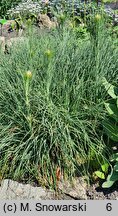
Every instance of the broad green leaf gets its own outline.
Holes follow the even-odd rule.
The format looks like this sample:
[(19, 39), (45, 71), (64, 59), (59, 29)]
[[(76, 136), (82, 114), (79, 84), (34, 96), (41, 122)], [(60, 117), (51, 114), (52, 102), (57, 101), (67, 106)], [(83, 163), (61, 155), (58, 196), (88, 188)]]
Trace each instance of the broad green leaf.
[(118, 153), (114, 153), (116, 154), (113, 154), (110, 161), (113, 162), (114, 161), (118, 161)]
[(118, 126), (114, 124), (109, 120), (107, 120), (103, 122), (103, 125), (106, 132), (109, 137), (114, 141), (118, 142)]
[(0, 22), (1, 25), (3, 25), (7, 23), (7, 20), (5, 19), (1, 19)]
[[(117, 173), (118, 172), (118, 163), (117, 161), (114, 167), (114, 169)], [(118, 174), (117, 174), (117, 175), (118, 175)]]
[(110, 84), (104, 77), (103, 82), (103, 84), (106, 90), (110, 96), (114, 99), (116, 99), (118, 95), (118, 87), (117, 89), (114, 85)]
[(106, 172), (104, 173), (108, 172), (109, 164), (107, 163), (103, 164), (101, 167), (103, 172)]
[(114, 104), (109, 103), (105, 103), (105, 107), (110, 116), (113, 117), (117, 122), (118, 120), (118, 109), (116, 105)]
[(116, 181), (112, 180), (111, 181), (111, 177), (113, 173), (113, 170), (110, 171), (112, 172), (108, 175), (107, 179), (102, 185), (103, 188), (107, 188), (111, 187), (114, 183)]
[(101, 179), (105, 179), (105, 176), (103, 172), (99, 171), (95, 171), (96, 176), (97, 176)]
[(118, 172), (117, 172), (113, 170), (113, 171), (108, 177), (109, 182), (110, 181), (114, 181), (114, 182), (118, 180)]
[(114, 183), (114, 181), (107, 181), (102, 184), (102, 188), (110, 188)]

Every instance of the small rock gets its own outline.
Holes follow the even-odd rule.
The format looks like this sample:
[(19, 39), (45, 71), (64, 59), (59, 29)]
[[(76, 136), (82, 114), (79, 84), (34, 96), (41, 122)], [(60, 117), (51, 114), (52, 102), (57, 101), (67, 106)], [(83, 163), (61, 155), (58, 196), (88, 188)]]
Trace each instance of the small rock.
[(14, 20), (8, 20), (2, 27), (3, 32), (4, 31), (7, 31), (8, 32), (11, 27), (12, 29), (12, 25), (15, 29), (16, 23)]
[(5, 37), (2, 37), (1, 35), (0, 40), (0, 47), (4, 52), (5, 48)]
[(55, 28), (57, 26), (57, 22), (53, 21), (51, 21), (49, 17), (45, 14), (39, 14), (37, 18), (37, 22), (38, 26), (42, 29), (43, 28), (49, 28), (47, 29)]
[(63, 193), (67, 194), (75, 199), (84, 200), (88, 199), (87, 198), (86, 191), (87, 184), (83, 178), (81, 177), (77, 177), (79, 178), (75, 178), (73, 182), (71, 183), (68, 181), (61, 180), (63, 181), (59, 183), (59, 188)]

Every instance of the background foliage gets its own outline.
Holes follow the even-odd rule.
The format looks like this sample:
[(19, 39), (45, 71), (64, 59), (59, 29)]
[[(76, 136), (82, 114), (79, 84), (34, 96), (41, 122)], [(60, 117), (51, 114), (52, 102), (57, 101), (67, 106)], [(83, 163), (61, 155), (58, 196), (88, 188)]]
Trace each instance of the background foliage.
[(1, 0), (0, 3), (0, 17), (4, 16), (6, 14), (7, 10), (15, 6), (20, 2), (22, 1), (20, 0)]

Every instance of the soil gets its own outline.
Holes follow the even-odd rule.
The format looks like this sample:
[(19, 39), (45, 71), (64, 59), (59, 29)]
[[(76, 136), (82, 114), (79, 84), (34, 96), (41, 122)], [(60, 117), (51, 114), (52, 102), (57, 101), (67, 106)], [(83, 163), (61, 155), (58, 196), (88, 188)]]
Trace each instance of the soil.
[(106, 200), (104, 199), (113, 200), (118, 200), (118, 181), (114, 186), (108, 189), (104, 189), (97, 184), (94, 184), (90, 186), (89, 185), (86, 191), (87, 193), (87, 199), (90, 200)]

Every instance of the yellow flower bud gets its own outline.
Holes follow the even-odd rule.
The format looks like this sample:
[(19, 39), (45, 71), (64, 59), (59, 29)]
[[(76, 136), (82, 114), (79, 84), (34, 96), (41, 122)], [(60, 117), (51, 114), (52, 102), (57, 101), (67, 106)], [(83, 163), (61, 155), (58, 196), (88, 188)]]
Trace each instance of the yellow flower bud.
[(74, 27), (74, 23), (70, 21), (69, 20), (68, 25), (71, 29), (72, 28)]
[(25, 74), (26, 78), (31, 79), (32, 77), (32, 72), (31, 71), (27, 71)]
[(100, 14), (96, 14), (95, 17), (95, 21), (100, 21), (101, 19), (101, 15)]
[(60, 20), (63, 21), (65, 20), (65, 18), (64, 14), (61, 14), (59, 17)]
[(46, 50), (45, 54), (47, 57), (51, 57), (52, 55), (52, 54), (51, 50), (47, 49), (49, 50)]

